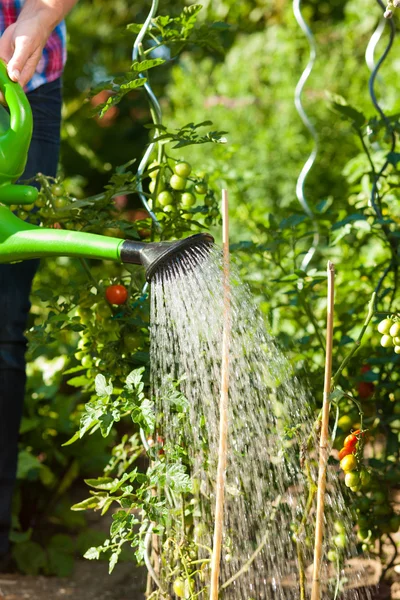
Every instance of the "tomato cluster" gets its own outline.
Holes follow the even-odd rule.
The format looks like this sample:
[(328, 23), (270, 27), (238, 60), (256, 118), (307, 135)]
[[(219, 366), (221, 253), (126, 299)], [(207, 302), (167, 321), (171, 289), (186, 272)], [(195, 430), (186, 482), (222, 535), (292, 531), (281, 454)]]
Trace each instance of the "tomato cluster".
[[(366, 439), (367, 431), (359, 429), (352, 432), (345, 438), (343, 446), (339, 453), (340, 466), (345, 474), (345, 484), (354, 493), (359, 492), (354, 502), (358, 528), (357, 536), (362, 545), (363, 551), (373, 551), (374, 543), (384, 533), (389, 534), (398, 531), (400, 524), (400, 516), (394, 512), (389, 499), (388, 490), (384, 478), (376, 474), (372, 476), (370, 471), (364, 468), (361, 464), (364, 443)], [(336, 535), (333, 540), (335, 547), (328, 552), (328, 559), (333, 561), (337, 559), (337, 552), (346, 546), (346, 537), (343, 524), (336, 522), (335, 526)]]
[(345, 483), (354, 493), (360, 490), (362, 486), (368, 485), (371, 477), (369, 472), (364, 469), (360, 469), (359, 462), (357, 458), (358, 455), (362, 454), (362, 439), (365, 435), (365, 431), (358, 429), (345, 438), (343, 447), (339, 453), (340, 466), (345, 473)]
[[(191, 220), (196, 211), (196, 217), (206, 214), (205, 223), (210, 225), (214, 219), (220, 215), (216, 199), (213, 191), (208, 185), (206, 173), (193, 174), (191, 164), (183, 160), (177, 162), (171, 167), (168, 161), (161, 164), (155, 161), (149, 165), (148, 174), (151, 180), (149, 184), (149, 190), (152, 195), (150, 203), (161, 219), (166, 212), (178, 215), (185, 220)], [(203, 198), (203, 205), (198, 209), (194, 209), (199, 196)]]
[(396, 354), (400, 354), (400, 320), (398, 316), (392, 316), (384, 319), (379, 323), (377, 328), (378, 332), (382, 334), (381, 342), (380, 342), (383, 347), (386, 348), (394, 347), (394, 351)]

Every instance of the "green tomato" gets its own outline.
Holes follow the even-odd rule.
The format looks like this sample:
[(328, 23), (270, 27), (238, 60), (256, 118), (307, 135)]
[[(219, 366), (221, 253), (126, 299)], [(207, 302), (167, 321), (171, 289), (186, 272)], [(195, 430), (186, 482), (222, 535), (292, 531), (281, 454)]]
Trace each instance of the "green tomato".
[(369, 523), (369, 519), (364, 515), (360, 515), (357, 520), (357, 523), (360, 529), (368, 529)]
[(62, 186), (58, 184), (55, 184), (51, 186), (51, 192), (54, 196), (59, 197), (63, 195), (64, 194), (64, 190)]
[(182, 219), (190, 221), (193, 217), (193, 214), (187, 213), (183, 214), (181, 216)]
[(375, 504), (373, 508), (373, 514), (376, 516), (380, 516), (382, 517), (386, 516), (391, 515), (392, 511), (392, 509), (388, 504), (382, 503), (384, 504)]
[(330, 549), (327, 554), (327, 557), (328, 561), (333, 562), (337, 562), (338, 555), (336, 551), (337, 550)]
[(386, 318), (379, 323), (377, 328), (379, 333), (384, 334), (388, 334), (393, 323), (392, 319)]
[(375, 490), (372, 494), (372, 496), (371, 497), (373, 502), (378, 505), (380, 504), (384, 504), (387, 496), (386, 493), (380, 490)]
[[(149, 190), (152, 194), (153, 193), (156, 191), (157, 181), (154, 179), (150, 181), (149, 186)], [(165, 188), (165, 185), (163, 181), (159, 180), (157, 189), (160, 194)]]
[(55, 209), (60, 209), (64, 208), (69, 205), (69, 199), (64, 196), (58, 196), (60, 197), (56, 197), (53, 201), (53, 205)]
[(207, 193), (205, 197), (204, 202), (205, 206), (206, 206), (210, 207), (214, 205), (215, 201), (213, 194)]
[(153, 161), (149, 166), (149, 170), (151, 170), (149, 174), (149, 177), (154, 180), (155, 178), (156, 180), (159, 171), (159, 170), (160, 169), (155, 167), (159, 167), (159, 163), (157, 161)]
[(336, 547), (340, 549), (344, 549), (346, 546), (346, 537), (344, 533), (342, 533), (335, 536), (334, 535), (333, 541)]
[(355, 493), (361, 490), (361, 485), (357, 485), (359, 486), (354, 486), (350, 487), (350, 490)]
[(340, 465), (341, 469), (347, 473), (355, 470), (357, 466), (357, 461), (354, 455), (350, 454), (346, 456), (340, 461)]
[(186, 185), (186, 179), (175, 174), (173, 175), (172, 175), (169, 182), (172, 189), (179, 191), (181, 191), (185, 189)]
[(393, 339), (390, 335), (386, 334), (382, 336), (380, 343), (382, 347), (387, 348), (392, 347), (393, 345)]
[(86, 354), (81, 360), (81, 363), (84, 368), (88, 368), (92, 366), (92, 361), (91, 356), (90, 356)]
[(39, 208), (43, 208), (46, 204), (46, 200), (44, 196), (40, 194), (37, 199), (35, 203), (35, 205)]
[(219, 216), (220, 214), (220, 212), (218, 208), (213, 208), (210, 212), (211, 216), (215, 218)]
[(32, 204), (23, 205), (24, 210), (29, 212), (30, 211), (34, 208), (35, 204), (36, 203), (30, 203)]
[(142, 341), (143, 337), (140, 333), (141, 332), (130, 332), (124, 334), (123, 339), (124, 347), (126, 351), (131, 352), (135, 351), (142, 345)]
[(176, 207), (170, 204), (164, 207), (164, 212), (167, 213), (171, 213), (176, 212)]
[(197, 183), (195, 186), (195, 191), (200, 195), (204, 195), (207, 193), (208, 189), (208, 187), (206, 183), (202, 182), (201, 183)]
[(345, 476), (345, 485), (348, 487), (352, 488), (358, 486), (360, 482), (360, 477), (359, 473), (355, 471), (350, 471), (352, 472), (347, 472)]
[(175, 174), (182, 178), (186, 178), (190, 175), (192, 168), (190, 164), (186, 162), (182, 161), (183, 162), (179, 162), (174, 166), (174, 170)]
[(87, 324), (91, 321), (92, 311), (87, 308), (82, 307), (78, 307), (77, 312), (78, 315), (82, 324), (86, 325)]
[(346, 531), (344, 523), (342, 521), (336, 520), (333, 525), (334, 529), (338, 534), (342, 534)]
[(393, 414), (398, 415), (400, 415), (400, 402), (396, 402), (393, 408)]
[(338, 423), (338, 427), (344, 431), (345, 432), (349, 432), (353, 425), (353, 419), (348, 415), (344, 415), (339, 418)]
[(393, 338), (400, 335), (400, 322), (395, 322), (390, 328), (389, 333)]
[(184, 192), (181, 197), (181, 204), (183, 208), (191, 208), (196, 203), (196, 199), (194, 195), (192, 193), (188, 192)]
[(369, 530), (365, 529), (359, 529), (359, 532), (358, 530), (357, 535), (360, 541), (363, 541), (367, 539), (369, 535)]
[(371, 480), (371, 476), (370, 472), (365, 469), (362, 469), (360, 473), (360, 476), (361, 484), (363, 487), (367, 487), (369, 484)]
[(396, 345), (394, 346), (399, 346), (400, 344), (400, 336), (397, 336), (393, 337), (393, 343)]
[(394, 352), (397, 354), (400, 354), (400, 345), (396, 345), (394, 348)]
[(208, 530), (207, 526), (203, 523), (199, 523), (195, 526), (194, 531), (194, 538), (196, 542), (198, 542), (207, 535), (208, 531)]
[(26, 220), (28, 218), (29, 214), (24, 210), (19, 210), (18, 213), (18, 217), (22, 220)]
[(169, 205), (172, 205), (174, 198), (173, 200), (173, 195), (168, 191), (163, 191), (159, 193), (157, 197), (157, 201), (161, 206), (165, 207)]
[(180, 598), (184, 598), (185, 596), (185, 583), (183, 579), (179, 578), (176, 578), (173, 584), (173, 589), (176, 596)]
[(82, 351), (79, 351), (75, 353), (74, 356), (78, 361), (82, 361), (82, 360), (85, 355), (86, 354)]
[(370, 499), (365, 496), (363, 496), (357, 500), (357, 510), (362, 513), (365, 513), (369, 511), (370, 505)]
[(104, 302), (99, 302), (97, 305), (96, 310), (96, 314), (101, 318), (111, 318), (112, 314), (112, 312), (109, 306), (109, 305)]

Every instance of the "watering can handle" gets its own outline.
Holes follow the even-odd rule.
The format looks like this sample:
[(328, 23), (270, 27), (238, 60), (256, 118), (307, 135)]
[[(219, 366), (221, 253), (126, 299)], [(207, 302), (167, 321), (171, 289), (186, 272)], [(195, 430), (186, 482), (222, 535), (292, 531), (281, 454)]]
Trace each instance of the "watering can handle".
[(8, 75), (6, 64), (0, 58), (0, 88), (10, 112), (10, 128), (0, 135), (0, 202), (6, 204), (29, 204), (35, 201), (37, 194), (36, 187), (21, 185), (12, 185), (23, 173), (25, 168), (32, 135), (33, 126), (32, 111), (28, 100), (21, 86), (10, 79)]

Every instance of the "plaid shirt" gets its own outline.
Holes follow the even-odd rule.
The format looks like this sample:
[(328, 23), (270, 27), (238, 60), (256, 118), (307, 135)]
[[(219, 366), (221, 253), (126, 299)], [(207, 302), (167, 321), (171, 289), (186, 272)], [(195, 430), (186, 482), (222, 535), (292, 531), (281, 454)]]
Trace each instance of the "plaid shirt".
[[(53, 81), (61, 76), (66, 59), (66, 33), (65, 22), (63, 21), (53, 31), (48, 40), (34, 75), (25, 87), (25, 91), (29, 92), (37, 88), (45, 83)], [(0, 35), (10, 25), (15, 23), (24, 3), (24, 0), (0, 0)]]

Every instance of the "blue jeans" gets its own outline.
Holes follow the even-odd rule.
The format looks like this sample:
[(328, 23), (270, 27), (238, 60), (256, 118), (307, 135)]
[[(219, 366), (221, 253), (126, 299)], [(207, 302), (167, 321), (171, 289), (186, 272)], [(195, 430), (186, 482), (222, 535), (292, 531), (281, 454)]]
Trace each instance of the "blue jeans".
[[(0, 556), (8, 551), (9, 543), (8, 538), (11, 519), (11, 502), (15, 482), (18, 448), (18, 434), (22, 413), (26, 379), (25, 370), (25, 362), (26, 340), (24, 336), (30, 306), (29, 297), (32, 281), (39, 264), (39, 260), (30, 260), (14, 264), (0, 264)], [(34, 128), (25, 171), (21, 179), (29, 179), (39, 172), (51, 176), (55, 176), (59, 157), (61, 110), (61, 81), (60, 79), (44, 85), (29, 93), (28, 98), (32, 107)]]

